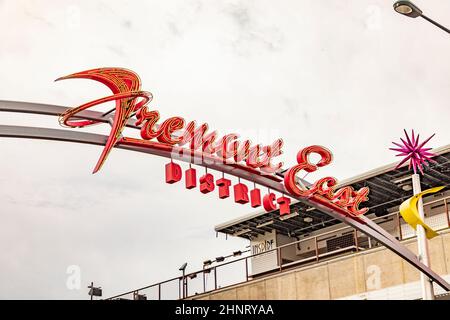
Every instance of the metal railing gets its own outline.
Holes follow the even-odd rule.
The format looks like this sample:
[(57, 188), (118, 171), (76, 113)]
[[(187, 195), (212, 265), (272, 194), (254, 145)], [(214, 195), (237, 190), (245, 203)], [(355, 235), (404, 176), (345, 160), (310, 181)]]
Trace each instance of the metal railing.
[[(314, 264), (332, 258), (377, 247), (382, 244), (348, 226), (335, 229), (280, 246), (273, 249), (240, 258), (213, 266), (178, 277), (113, 296), (107, 299), (128, 299), (132, 300), (143, 296), (147, 299), (158, 300), (190, 298), (202, 294), (253, 280), (268, 274), (272, 274), (302, 265)], [(398, 211), (371, 219), (379, 224), (389, 223), (391, 228), (385, 228), (400, 241), (415, 236), (404, 237), (406, 227), (410, 227), (402, 222), (402, 218)], [(439, 231), (450, 228), (449, 203), (450, 195), (440, 199), (424, 203), (425, 210), (443, 206), (445, 211), (439, 214), (441, 221), (438, 225), (429, 225)], [(276, 255), (276, 263), (266, 269), (256, 273), (250, 273), (252, 263), (259, 258), (267, 257), (271, 255)], [(302, 250), (302, 245), (306, 246), (306, 250)], [(286, 259), (290, 256), (295, 259)], [(224, 272), (225, 276), (219, 276)]]

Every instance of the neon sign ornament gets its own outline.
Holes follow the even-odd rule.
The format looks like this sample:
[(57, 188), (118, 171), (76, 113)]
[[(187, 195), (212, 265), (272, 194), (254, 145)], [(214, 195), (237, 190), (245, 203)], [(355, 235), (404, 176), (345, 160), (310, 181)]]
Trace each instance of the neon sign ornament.
[[(195, 121), (186, 122), (183, 117), (173, 116), (159, 123), (160, 115), (158, 111), (149, 109), (148, 104), (153, 98), (152, 93), (141, 90), (141, 82), (139, 76), (131, 70), (119, 68), (99, 68), (76, 73), (55, 80), (82, 78), (94, 80), (103, 83), (112, 91), (113, 95), (98, 99), (68, 110), (59, 117), (61, 125), (71, 127), (85, 127), (99, 123), (98, 120), (82, 119), (80, 112), (109, 101), (116, 101), (115, 111), (110, 133), (103, 150), (93, 171), (94, 174), (100, 170), (114, 146), (119, 143), (148, 148), (162, 148), (169, 150), (174, 146), (182, 147), (181, 151), (192, 155), (200, 153), (203, 160), (214, 159), (230, 166), (240, 166), (255, 175), (271, 176), (282, 170), (283, 162), (274, 163), (274, 159), (282, 154), (283, 140), (279, 139), (268, 145), (252, 144), (250, 140), (239, 141), (239, 134), (233, 133), (219, 137), (216, 131), (208, 132), (209, 128), (207, 123), (197, 126)], [(358, 209), (361, 203), (368, 200), (369, 189), (365, 187), (357, 191), (348, 186), (335, 191), (337, 180), (331, 176), (320, 179), (307, 189), (296, 176), (300, 171), (313, 172), (332, 162), (332, 153), (322, 146), (311, 146), (300, 150), (297, 156), (297, 164), (288, 170), (284, 177), (284, 188), (286, 193), (277, 198), (275, 194), (270, 192), (261, 198), (261, 192), (256, 186), (251, 190), (241, 182), (233, 186), (234, 202), (242, 204), (250, 203), (254, 208), (262, 205), (266, 211), (280, 210), (280, 215), (290, 214), (290, 198), (285, 196), (308, 198), (332, 208), (337, 208), (347, 216), (356, 217), (367, 212), (368, 208)], [(214, 191), (217, 185), (219, 192), (219, 198), (224, 199), (230, 196), (231, 181), (223, 177), (215, 182), (212, 173), (206, 173), (198, 179), (199, 192), (206, 194)], [(183, 173), (181, 166), (172, 161), (166, 165), (166, 183), (172, 184), (181, 181)], [(137, 118), (135, 125), (140, 128), (141, 139), (122, 136), (123, 129), (133, 116)], [(197, 187), (197, 176), (194, 167), (185, 171), (185, 185), (188, 190)], [(322, 159), (315, 165), (309, 161), (309, 154), (317, 153)]]
[(415, 230), (417, 230), (417, 225), (421, 225), (425, 230), (427, 239), (431, 239), (439, 235), (439, 234), (426, 224), (419, 214), (418, 209), (418, 203), (420, 198), (427, 194), (435, 193), (445, 188), (444, 186), (437, 187), (431, 188), (417, 194), (406, 200), (401, 204), (399, 209), (400, 213), (405, 221)]
[(433, 138), (435, 134), (432, 135), (419, 144), (419, 134), (415, 135), (413, 129), (410, 138), (406, 130), (404, 128), (404, 132), (406, 137), (406, 142), (403, 138), (399, 138), (403, 144), (391, 142), (399, 148), (389, 148), (389, 149), (400, 153), (395, 156), (405, 157), (395, 168), (396, 169), (403, 165), (405, 162), (409, 161), (408, 170), (412, 169), (416, 175), (418, 168), (423, 175), (423, 166), (427, 166), (427, 162), (436, 162), (430, 158), (436, 155), (428, 151), (433, 148), (424, 148), (425, 144)]

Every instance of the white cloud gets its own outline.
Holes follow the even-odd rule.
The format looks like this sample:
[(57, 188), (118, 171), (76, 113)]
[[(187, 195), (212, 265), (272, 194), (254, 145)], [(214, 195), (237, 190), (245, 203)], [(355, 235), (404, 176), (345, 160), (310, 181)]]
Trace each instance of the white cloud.
[[(391, 2), (381, 1), (296, 1), (144, 1), (35, 2), (11, 0), (0, 2), (0, 99), (18, 100), (74, 106), (110, 93), (99, 84), (85, 80), (53, 82), (59, 76), (95, 67), (117, 66), (131, 68), (140, 74), (144, 89), (154, 93), (154, 105), (163, 118), (175, 115), (208, 123), (222, 132), (258, 132), (263, 142), (275, 130), (285, 141), (285, 163), (292, 164), (299, 149), (310, 144), (323, 144), (335, 152), (335, 162), (321, 172), (345, 178), (393, 161), (396, 157), (386, 148), (407, 128), (414, 128), (424, 135), (437, 134), (430, 145), (437, 147), (448, 143), (450, 136), (448, 128), (450, 92), (448, 35), (423, 20), (412, 20), (394, 13)], [(231, 252), (246, 245), (245, 241), (216, 239), (213, 230), (214, 225), (249, 212), (251, 208), (220, 200), (214, 195), (203, 196), (197, 190), (185, 191), (181, 185), (167, 185), (162, 181), (165, 160), (114, 149), (102, 172), (94, 176), (90, 174), (100, 152), (98, 147), (51, 142), (1, 139), (0, 176), (0, 252), (1, 298), (87, 298), (87, 283), (94, 281), (103, 287), (105, 295), (177, 276), (179, 265), (188, 260), (190, 269), (200, 268), (203, 260)], [(0, 124), (21, 124), (57, 127), (57, 119), (0, 113)], [(450, 3), (435, 0), (415, 2), (442, 24), (450, 20)], [(81, 291), (67, 289), (67, 266), (81, 266)], [(107, 133), (108, 127), (92, 129)]]

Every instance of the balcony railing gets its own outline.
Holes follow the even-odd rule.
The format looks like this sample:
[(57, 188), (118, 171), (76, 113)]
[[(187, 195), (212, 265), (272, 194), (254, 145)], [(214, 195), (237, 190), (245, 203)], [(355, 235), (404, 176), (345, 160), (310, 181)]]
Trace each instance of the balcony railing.
[[(167, 300), (192, 298), (200, 294), (206, 293), (253, 280), (268, 274), (273, 274), (277, 272), (282, 272), (288, 269), (304, 265), (317, 263), (343, 255), (370, 249), (381, 245), (375, 240), (359, 232), (351, 227), (346, 226), (341, 228), (332, 230), (280, 246), (270, 250), (256, 254), (250, 255), (209, 267), (181, 276), (113, 296), (107, 299), (120, 299), (135, 300), (143, 297), (150, 300)], [(424, 204), (426, 214), (425, 222), (437, 231), (450, 228), (449, 203), (450, 196), (425, 203)], [(390, 224), (386, 229), (400, 241), (415, 236), (414, 231), (408, 224), (404, 223), (401, 214), (397, 211), (372, 219), (378, 224)], [(252, 264), (258, 259), (263, 259), (271, 255), (276, 255), (276, 264), (267, 270), (258, 273), (252, 272)], [(285, 252), (294, 252), (295, 259), (287, 260)], [(434, 209), (443, 207), (443, 212), (430, 215)], [(301, 246), (309, 246), (305, 253), (301, 253)], [(332, 237), (338, 233), (342, 235), (338, 237)]]

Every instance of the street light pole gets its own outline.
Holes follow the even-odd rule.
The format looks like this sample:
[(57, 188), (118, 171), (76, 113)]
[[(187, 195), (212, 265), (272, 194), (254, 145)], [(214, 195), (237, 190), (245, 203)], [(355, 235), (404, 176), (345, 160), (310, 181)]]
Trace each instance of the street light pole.
[(185, 269), (183, 269), (182, 284), (183, 282), (183, 299), (187, 298), (186, 297), (186, 284)]
[(445, 27), (437, 22), (428, 17), (424, 15), (421, 9), (420, 9), (414, 4), (410, 1), (401, 0), (394, 3), (393, 7), (396, 12), (403, 15), (413, 18), (419, 17), (419, 16), (436, 26), (448, 33), (450, 34), (450, 30)]
[[(423, 226), (417, 223), (417, 227), (416, 234), (417, 232), (418, 253), (418, 257), (421, 262), (428, 267), (430, 267), (429, 255), (428, 240), (427, 241), (425, 230)], [(434, 293), (432, 281), (423, 273), (421, 271), (420, 276), (422, 294), (423, 300), (434, 300)], [(413, 194), (416, 195), (420, 193), (421, 191), (420, 175), (416, 173), (412, 175)], [(418, 203), (418, 211), (421, 219), (425, 222), (425, 218), (422, 197), (420, 197)]]
[(185, 276), (185, 272), (187, 265), (187, 263), (185, 263), (181, 266), (180, 266), (179, 270), (182, 271), (182, 298), (185, 299), (187, 295), (187, 284), (186, 280), (187, 280)]
[(450, 34), (450, 29), (448, 29), (442, 25), (428, 17), (422, 14), (421, 17), (431, 23), (448, 33)]

